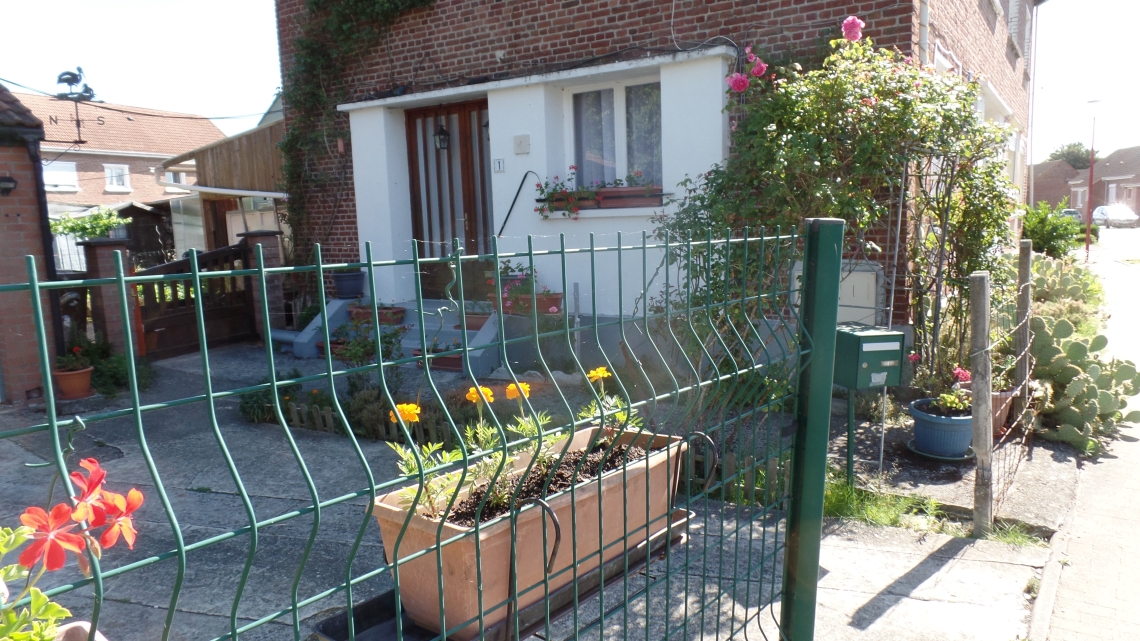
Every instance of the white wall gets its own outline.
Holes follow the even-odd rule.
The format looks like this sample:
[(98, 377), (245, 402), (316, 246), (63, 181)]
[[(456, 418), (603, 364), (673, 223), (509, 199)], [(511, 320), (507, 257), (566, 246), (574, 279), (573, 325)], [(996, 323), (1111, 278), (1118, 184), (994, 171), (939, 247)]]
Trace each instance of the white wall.
[[(373, 260), (395, 260), (412, 258), (411, 240), (413, 236), (404, 110), (378, 107), (350, 113), (354, 178), (361, 260), (365, 257), (365, 243), (371, 242)], [(380, 268), (376, 270), (378, 299), (385, 301), (406, 301), (415, 299), (414, 273), (410, 266)]]
[[(520, 182), (524, 185), (498, 244), (500, 253), (526, 251), (530, 236), (536, 251), (558, 249), (560, 234), (565, 234), (567, 248), (589, 248), (591, 233), (596, 247), (614, 247), (621, 231), (624, 245), (641, 245), (641, 231), (652, 232), (655, 226), (650, 218), (662, 208), (584, 210), (577, 221), (555, 215), (544, 221), (535, 211), (536, 183), (564, 174), (574, 161), (568, 109), (570, 93), (600, 83), (638, 79), (661, 82), (663, 176), (666, 193), (676, 191), (676, 185), (686, 176), (694, 177), (727, 158), (728, 125), (724, 79), (728, 71), (728, 59), (720, 54), (677, 62), (665, 60), (658, 66), (611, 70), (603, 74), (493, 89), (487, 92), (490, 121), (491, 158), (504, 160), (505, 171), (492, 174), (493, 229), (502, 227)], [(358, 226), (362, 242), (372, 240), (374, 259), (410, 257), (411, 223), (403, 111), (394, 107), (374, 106), (351, 111)], [(589, 255), (568, 256), (566, 271), (566, 299), (570, 306), (574, 282), (579, 283), (583, 313), (591, 312), (591, 281), (597, 282), (598, 313), (611, 314), (619, 312), (616, 252), (595, 254), (592, 279)], [(642, 255), (632, 249), (623, 256), (624, 286), (622, 311), (629, 314), (642, 285)], [(554, 257), (535, 259), (540, 282), (556, 291), (563, 290), (561, 261)], [(414, 290), (405, 276), (380, 285), (411, 297)], [(514, 154), (515, 135), (529, 135), (530, 153)], [(660, 261), (660, 252), (647, 257), (647, 270), (651, 276)]]

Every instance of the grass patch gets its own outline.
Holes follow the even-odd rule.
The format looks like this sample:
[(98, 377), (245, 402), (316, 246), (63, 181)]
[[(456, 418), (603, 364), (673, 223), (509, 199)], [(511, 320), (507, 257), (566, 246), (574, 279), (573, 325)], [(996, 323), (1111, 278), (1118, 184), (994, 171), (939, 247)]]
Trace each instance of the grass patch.
[(1028, 581), (1024, 591), (1027, 594), (1033, 599), (1037, 598), (1039, 593), (1041, 582), (1039, 578), (1035, 577), (1031, 577)]
[(1041, 546), (1045, 545), (1044, 540), (1029, 533), (1025, 526), (1020, 523), (996, 523), (991, 531), (985, 538), (988, 540), (1000, 542), (1020, 547)]
[(917, 496), (909, 497), (878, 493), (847, 485), (842, 471), (837, 468), (830, 468), (824, 498), (824, 516), (842, 518), (882, 526), (904, 526), (911, 516), (921, 516), (933, 519), (942, 519), (945, 515), (941, 510), (937, 501), (926, 497)]

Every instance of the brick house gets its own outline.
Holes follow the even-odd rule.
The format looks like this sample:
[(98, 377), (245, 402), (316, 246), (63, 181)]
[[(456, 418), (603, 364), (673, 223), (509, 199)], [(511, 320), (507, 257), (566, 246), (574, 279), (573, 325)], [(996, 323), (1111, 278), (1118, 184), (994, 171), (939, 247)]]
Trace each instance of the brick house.
[[(0, 236), (4, 244), (4, 251), (0, 253), (0, 285), (28, 282), (25, 255), (35, 256), (39, 279), (55, 279), (54, 263), (43, 258), (50, 255), (51, 237), (47, 228), (47, 202), (41, 179), (41, 143), (45, 136), (44, 125), (16, 96), (0, 84)], [(27, 291), (0, 292), (0, 402), (21, 403), (41, 396), (43, 383), (39, 368), (38, 347), (30, 297)], [(54, 304), (45, 293), (41, 301), (50, 346), (55, 346), (51, 320), (59, 314), (49, 313)]]
[[(1117, 150), (1096, 162), (1093, 174), (1094, 185), (1091, 191), (1092, 207), (1115, 204), (1125, 204), (1134, 212), (1140, 210), (1140, 147), (1131, 147)], [(1074, 206), (1083, 210), (1087, 207), (1090, 191), (1088, 185), (1088, 170), (1082, 170), (1067, 181), (1071, 196), (1070, 203)]]
[[(939, 69), (983, 78), (979, 115), (1011, 124), (1010, 171), (1015, 184), (1024, 185), (1032, 9), (1043, 0), (785, 0), (739, 1), (645, 0), (641, 2), (474, 2), (470, 0), (437, 0), (431, 7), (409, 10), (399, 17), (381, 43), (350, 64), (339, 83), (348, 97), (338, 108), (350, 125), (343, 144), (351, 159), (340, 183), (331, 186), (344, 197), (316, 194), (305, 202), (309, 215), (331, 229), (323, 254), (329, 261), (359, 260), (364, 241), (371, 241), (376, 259), (410, 258), (413, 237), (425, 256), (438, 255), (449, 237), (462, 237), (468, 252), (486, 252), (496, 234), (501, 251), (525, 250), (528, 233), (547, 243), (566, 232), (568, 246), (585, 246), (592, 231), (600, 245), (613, 242), (618, 231), (636, 234), (652, 227), (653, 207), (583, 211), (580, 221), (534, 215), (535, 183), (579, 166), (579, 180), (623, 178), (635, 165), (652, 167), (651, 179), (670, 193), (684, 177), (698, 175), (728, 157), (730, 132), (724, 80), (748, 43), (768, 61), (814, 60), (848, 14), (859, 14), (876, 45), (895, 47)], [(283, 78), (293, 70), (294, 42), (310, 17), (304, 0), (277, 0), (277, 18)], [(400, 301), (413, 296), (412, 278), (395, 275), (379, 286)], [(444, 151), (434, 138), (443, 131), (459, 149)], [(310, 160), (330, 169), (339, 163), (335, 153)], [(634, 114), (650, 114), (651, 127), (638, 126)], [(293, 117), (285, 104), (286, 124)]]
[[(162, 160), (225, 137), (211, 121), (184, 114), (105, 103), (78, 103), (78, 115), (80, 130), (76, 129), (76, 103), (36, 94), (22, 93), (18, 97), (44, 124), (46, 140), (43, 146), (46, 191), (53, 210), (67, 210), (66, 206), (82, 206), (109, 205), (131, 201), (147, 203), (186, 193), (176, 188), (160, 186), (156, 182), (154, 173)], [(171, 167), (169, 177), (175, 182), (195, 182), (194, 166)], [(85, 143), (73, 145), (79, 134)]]
[(1034, 180), (1034, 200), (1038, 202), (1047, 202), (1050, 207), (1055, 207), (1063, 200), (1067, 199), (1070, 207), (1077, 207), (1082, 206), (1077, 197), (1083, 198), (1083, 194), (1079, 194), (1072, 188), (1071, 181), (1079, 181), (1082, 172), (1087, 178), (1087, 170), (1077, 170), (1063, 160), (1052, 160), (1033, 165), (1031, 169)]

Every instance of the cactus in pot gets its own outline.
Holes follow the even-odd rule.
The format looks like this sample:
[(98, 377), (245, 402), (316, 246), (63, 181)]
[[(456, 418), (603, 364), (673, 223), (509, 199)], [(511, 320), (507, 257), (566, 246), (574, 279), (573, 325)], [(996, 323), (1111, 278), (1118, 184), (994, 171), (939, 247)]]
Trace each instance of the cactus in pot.
[(1090, 339), (1074, 337), (1074, 325), (1066, 319), (1055, 320), (1048, 317), (1033, 317), (1031, 321), (1032, 338), (1030, 350), (1035, 360), (1032, 376), (1035, 381), (1035, 397), (1038, 404), (1038, 433), (1045, 439), (1068, 442), (1085, 453), (1094, 454), (1100, 450), (1106, 438), (1111, 437), (1122, 423), (1140, 422), (1140, 411), (1126, 412), (1128, 398), (1140, 392), (1140, 375), (1132, 361), (1106, 358), (1102, 353), (1109, 341), (1102, 334)]

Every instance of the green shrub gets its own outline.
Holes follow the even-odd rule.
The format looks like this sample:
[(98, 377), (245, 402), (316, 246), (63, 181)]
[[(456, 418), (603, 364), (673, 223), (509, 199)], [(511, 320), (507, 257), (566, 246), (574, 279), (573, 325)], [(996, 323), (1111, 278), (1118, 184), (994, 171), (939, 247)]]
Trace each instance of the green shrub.
[[(265, 389), (246, 393), (240, 396), (238, 408), (243, 417), (247, 420), (254, 423), (271, 422), (275, 420), (273, 401), (273, 389)], [(277, 387), (278, 400), (283, 407), (290, 401), (297, 401), (303, 385), (297, 383)], [(284, 374), (278, 371), (276, 377), (278, 381), (299, 378), (303, 375), (295, 368)], [(269, 377), (260, 380), (259, 384), (269, 383)]]
[[(130, 380), (127, 361), (125, 354), (115, 354), (110, 343), (100, 338), (93, 341), (84, 334), (75, 331), (67, 343), (67, 350), (70, 354), (76, 346), (93, 367), (91, 385), (98, 392), (106, 396), (114, 396), (119, 392), (130, 388)], [(145, 359), (135, 359), (136, 378), (139, 389), (144, 391), (149, 388), (154, 378), (154, 371)]]
[(1078, 243), (1078, 237), (1084, 238), (1081, 227), (1077, 221), (1061, 213), (1068, 205), (1067, 199), (1063, 199), (1056, 208), (1050, 208), (1047, 202), (1043, 201), (1034, 206), (1028, 207), (1024, 219), (1023, 237), (1033, 240), (1033, 249), (1055, 259), (1064, 258)]

